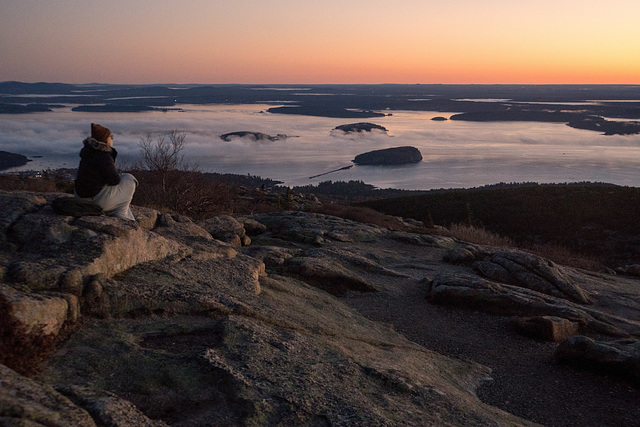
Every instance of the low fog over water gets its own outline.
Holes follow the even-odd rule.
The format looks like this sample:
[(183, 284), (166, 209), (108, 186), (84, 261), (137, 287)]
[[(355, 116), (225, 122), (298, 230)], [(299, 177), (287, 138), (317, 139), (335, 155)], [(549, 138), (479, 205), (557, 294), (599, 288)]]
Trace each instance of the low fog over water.
[[(23, 154), (32, 159), (28, 165), (13, 170), (33, 170), (77, 167), (82, 140), (89, 136), (90, 122), (97, 122), (113, 130), (120, 165), (133, 165), (139, 152), (138, 141), (148, 133), (155, 136), (174, 130), (187, 132), (186, 158), (204, 171), (256, 175), (281, 181), (288, 186), (314, 184), (328, 180), (337, 181), (360, 180), (381, 188), (423, 189), (471, 187), (500, 182), (563, 182), (594, 181), (633, 186), (640, 186), (640, 135), (620, 136), (604, 136), (596, 132), (571, 128), (563, 123), (432, 121), (433, 117), (454, 114), (407, 111), (392, 111), (390, 116), (363, 120), (273, 114), (265, 112), (271, 105), (178, 105), (183, 111), (129, 113), (95, 113), (73, 112), (68, 108), (42, 113), (0, 116), (0, 150)], [(407, 145), (417, 147), (424, 157), (420, 164), (401, 166), (357, 166), (312, 179), (308, 177), (351, 165), (351, 160), (358, 154), (377, 149)], [(350, 135), (332, 130), (337, 126), (359, 121), (375, 123), (388, 129), (388, 134), (377, 132)], [(271, 135), (285, 134), (289, 138), (272, 141), (255, 141), (245, 138), (223, 141), (219, 135), (236, 131), (260, 132)]]

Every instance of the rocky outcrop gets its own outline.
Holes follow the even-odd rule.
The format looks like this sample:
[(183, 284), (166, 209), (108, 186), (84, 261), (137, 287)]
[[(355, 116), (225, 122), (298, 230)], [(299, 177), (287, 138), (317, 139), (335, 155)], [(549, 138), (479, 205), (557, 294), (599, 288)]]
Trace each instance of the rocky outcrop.
[(470, 265), (478, 272), (481, 277), (467, 273), (442, 273), (435, 276), (429, 283), (427, 298), (433, 303), (458, 306), (500, 315), (523, 317), (515, 324), (522, 333), (553, 341), (559, 341), (585, 329), (612, 336), (623, 336), (640, 332), (635, 324), (626, 321), (611, 313), (603, 312), (597, 307), (590, 307), (599, 293), (591, 293), (579, 285), (568, 269), (536, 255), (522, 251), (501, 249), (467, 243), (455, 246), (447, 251), (443, 258), (447, 262)]
[(250, 238), (247, 234), (243, 224), (242, 224), (232, 217), (227, 215), (221, 215), (202, 221), (198, 224), (204, 229), (213, 237), (217, 239), (231, 244), (235, 246), (248, 246), (251, 242)]
[(636, 276), (640, 277), (640, 264), (630, 264), (632, 265), (628, 265), (615, 269), (618, 273), (627, 275)]
[(362, 165), (395, 165), (417, 163), (422, 162), (422, 156), (420, 152), (416, 147), (396, 147), (372, 151), (357, 155), (353, 161), (355, 164)]
[(364, 257), (341, 250), (320, 248), (315, 248), (300, 252), (286, 259), (281, 270), (283, 274), (299, 277), (306, 282), (335, 295), (341, 295), (350, 290), (365, 292), (377, 292), (376, 286), (354, 271), (360, 269), (380, 275), (386, 275), (398, 277), (407, 277), (402, 274), (386, 268), (375, 262)]
[(578, 286), (570, 280), (560, 267), (551, 261), (529, 253), (518, 251), (499, 251), (486, 260), (476, 261), (474, 268), (486, 277), (500, 282), (528, 288), (537, 291), (553, 296), (584, 304), (591, 303), (588, 295)]
[[(452, 360), (414, 344), (387, 327), (365, 319), (321, 289), (349, 292), (376, 291), (376, 275), (407, 281), (409, 276), (381, 264), (378, 259), (336, 245), (369, 244), (387, 239), (388, 230), (323, 215), (294, 212), (238, 218), (222, 216), (195, 223), (185, 217), (134, 207), (137, 222), (107, 217), (66, 217), (54, 214), (49, 205), (55, 194), (0, 193), (12, 211), (2, 211), (3, 281), (0, 288), (0, 303), (11, 322), (9, 333), (16, 335), (28, 330), (34, 337), (66, 335), (67, 339), (42, 367), (41, 382), (31, 381), (3, 366), (0, 416), (15, 422), (42, 422), (49, 425), (119, 425), (216, 424), (307, 425), (314, 422), (370, 424), (389, 424), (410, 407), (413, 423), (430, 424), (446, 419), (445, 425), (456, 425), (468, 417), (526, 425), (527, 422), (479, 403), (472, 390), (487, 375), (487, 369), (477, 364)], [(28, 383), (30, 392), (19, 391)]]
[[(12, 209), (1, 211), (0, 356), (0, 420), (16, 424), (77, 425), (342, 425), (467, 425), (533, 425), (527, 421), (479, 401), (475, 390), (490, 376), (490, 369), (473, 361), (446, 357), (412, 341), (390, 324), (369, 320), (346, 302), (378, 297), (387, 306), (377, 314), (384, 316), (403, 291), (420, 289), (411, 303), (427, 308), (433, 304), (518, 317), (516, 331), (538, 339), (561, 341), (577, 333), (591, 336), (607, 334), (632, 340), (640, 336), (633, 288), (617, 278), (603, 286), (602, 278), (559, 267), (525, 253), (460, 243), (448, 237), (396, 231), (325, 215), (292, 211), (242, 217), (220, 216), (197, 222), (186, 217), (133, 207), (137, 222), (107, 217), (66, 217), (54, 214), (49, 203), (58, 195), (0, 192), (0, 201)], [(482, 262), (494, 263), (515, 276), (484, 274), (470, 266)], [(505, 259), (527, 268), (535, 284), (543, 278), (555, 288), (528, 285), (522, 272), (507, 265)], [(588, 296), (590, 304), (580, 303), (564, 288), (571, 284)]]
[(68, 300), (60, 296), (56, 296), (23, 292), (10, 286), (0, 284), (0, 294), (1, 304), (5, 309), (0, 316), (4, 324), (13, 324), (25, 335), (55, 336), (60, 332), (68, 317), (76, 321), (76, 316), (70, 315), (72, 304), (77, 311), (77, 302), (70, 304)]
[(4, 425), (28, 425), (39, 426), (43, 425), (60, 427), (69, 426), (96, 426), (95, 422), (88, 412), (77, 406), (70, 400), (57, 392), (49, 385), (42, 384), (22, 376), (0, 363), (0, 422)]
[(571, 365), (603, 374), (615, 374), (623, 376), (636, 384), (640, 384), (640, 340), (628, 339), (613, 341), (598, 341), (582, 335), (576, 335), (563, 342), (556, 350), (555, 357), (561, 363)]
[(120, 273), (137, 264), (174, 255), (185, 256), (190, 252), (189, 248), (174, 241), (165, 239), (160, 235), (141, 228), (134, 221), (122, 221), (116, 218), (106, 217), (82, 217), (77, 219), (55, 215), (47, 206), (38, 212), (26, 213), (11, 225), (9, 233), (9, 241), (20, 253), (20, 257), (14, 257), (6, 267), (6, 276), (9, 281), (23, 284), (32, 290), (67, 291), (76, 294), (80, 291), (82, 281), (87, 277), (100, 273), (110, 276)]
[(92, 390), (80, 387), (73, 387), (56, 390), (49, 385), (26, 378), (5, 366), (0, 364), (0, 424), (8, 426), (17, 425), (66, 427), (71, 426), (140, 426), (155, 427), (167, 426), (164, 422), (151, 420), (138, 410), (135, 406), (111, 393), (97, 393)]
[[(21, 334), (34, 337), (55, 336), (66, 326), (73, 325), (81, 312), (104, 317), (126, 314), (137, 310), (179, 312), (174, 303), (163, 300), (160, 293), (150, 299), (144, 293), (145, 286), (137, 286), (130, 290), (117, 286), (112, 278), (137, 266), (161, 260), (171, 260), (175, 263), (185, 259), (196, 259), (203, 264), (236, 258), (244, 271), (237, 274), (237, 278), (248, 278), (245, 282), (252, 292), (258, 292), (257, 278), (264, 269), (260, 262), (238, 255), (231, 245), (239, 246), (250, 241), (241, 224), (229, 217), (212, 218), (204, 223), (216, 236), (229, 242), (215, 239), (208, 231), (184, 217), (159, 213), (148, 209), (133, 208), (138, 221), (131, 221), (108, 217), (88, 217), (74, 218), (55, 214), (49, 204), (58, 194), (41, 194), (0, 192), (0, 200), (8, 209), (2, 211), (0, 234), (2, 246), (8, 250), (3, 252), (0, 266), (4, 283), (0, 287), (0, 299), (9, 309), (3, 313), (4, 318), (20, 327)], [(227, 227), (222, 233), (220, 223)]]
[(269, 231), (268, 237), (286, 241), (317, 245), (321, 245), (335, 241), (347, 242), (352, 241), (374, 242), (380, 238), (384, 232), (380, 227), (366, 225), (334, 217), (317, 214), (300, 212), (282, 212), (280, 213), (254, 215), (254, 219), (265, 225)]

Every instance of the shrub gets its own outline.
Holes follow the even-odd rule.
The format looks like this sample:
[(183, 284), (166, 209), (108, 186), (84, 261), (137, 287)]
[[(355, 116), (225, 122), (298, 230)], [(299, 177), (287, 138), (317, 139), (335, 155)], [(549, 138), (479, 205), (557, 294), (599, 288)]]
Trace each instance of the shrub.
[(509, 247), (522, 249), (536, 254), (562, 265), (593, 271), (601, 271), (606, 267), (594, 256), (583, 254), (579, 254), (564, 246), (550, 243), (534, 245), (528, 244), (519, 245), (508, 237), (501, 236), (479, 227), (471, 226), (464, 224), (455, 224), (450, 226), (448, 230), (445, 234), (449, 236), (465, 242), (501, 247)]
[(448, 229), (448, 235), (459, 240), (471, 243), (503, 247), (514, 247), (515, 243), (509, 238), (498, 235), (483, 228), (464, 224), (452, 224)]
[(205, 174), (201, 173), (195, 165), (185, 163), (183, 152), (186, 146), (186, 133), (175, 130), (154, 139), (149, 133), (139, 141), (141, 157), (132, 173), (136, 176), (140, 184), (134, 196), (133, 204), (139, 205), (186, 215), (196, 218), (211, 216), (224, 212), (229, 213), (233, 211), (234, 187), (209, 181)]
[(222, 213), (232, 213), (237, 210), (238, 200), (236, 196), (237, 190), (236, 186), (226, 184), (209, 179), (207, 175), (200, 172), (173, 170), (162, 173), (155, 171), (136, 170), (132, 172), (139, 181), (139, 185), (134, 195), (133, 204), (176, 213), (189, 216), (195, 219), (199, 219), (216, 215)]
[(0, 189), (8, 191), (21, 191), (44, 192), (56, 192), (73, 193), (73, 182), (67, 179), (63, 180), (55, 176), (45, 176), (39, 177), (11, 175), (0, 175)]

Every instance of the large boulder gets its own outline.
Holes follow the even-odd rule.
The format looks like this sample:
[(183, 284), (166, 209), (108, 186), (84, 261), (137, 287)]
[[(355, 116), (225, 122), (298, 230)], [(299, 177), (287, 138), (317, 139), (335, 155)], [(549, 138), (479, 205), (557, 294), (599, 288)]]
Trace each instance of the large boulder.
[(103, 274), (110, 276), (120, 273), (137, 264), (174, 255), (187, 256), (191, 249), (174, 241), (166, 239), (158, 234), (141, 228), (135, 222), (106, 216), (75, 218), (56, 215), (48, 205), (40, 211), (23, 215), (13, 223), (8, 239), (21, 253), (8, 262), (7, 268), (9, 281), (22, 284), (33, 290), (59, 290), (79, 294), (82, 280), (96, 274)]
[(318, 256), (299, 256), (288, 258), (285, 262), (285, 273), (300, 278), (306, 282), (326, 291), (334, 295), (341, 295), (350, 290), (365, 292), (372, 292), (377, 290), (374, 286), (358, 274), (350, 270), (333, 258), (318, 254)]
[(251, 240), (247, 235), (245, 230), (243, 224), (234, 218), (228, 215), (219, 215), (199, 222), (200, 226), (208, 232), (216, 239), (229, 243), (235, 246), (245, 246), (250, 244)]
[(626, 339), (606, 342), (600, 341), (581, 335), (577, 335), (570, 338), (560, 344), (555, 353), (556, 360), (560, 363), (569, 365), (603, 374), (613, 374), (621, 376), (635, 383), (640, 385), (640, 340), (634, 339)]
[(418, 246), (425, 246), (430, 247), (445, 248), (449, 249), (455, 246), (455, 241), (451, 238), (444, 236), (412, 233), (399, 231), (393, 231), (389, 233), (389, 238), (402, 242)]
[[(439, 273), (431, 280), (427, 280), (427, 299), (434, 304), (449, 305), (500, 315), (524, 317), (544, 317), (549, 316), (565, 319), (579, 326), (579, 330), (588, 330), (613, 336), (628, 336), (621, 327), (628, 326), (633, 330), (638, 329), (632, 322), (625, 325), (617, 317), (600, 312), (566, 300), (524, 287), (502, 284), (467, 273)], [(552, 337), (552, 333), (547, 332), (540, 337)], [(571, 327), (572, 333), (579, 331)]]
[(286, 240), (306, 244), (311, 244), (320, 246), (335, 241), (364, 242), (376, 242), (386, 232), (379, 227), (331, 216), (302, 212), (279, 212), (271, 214), (253, 214), (252, 219), (256, 220), (266, 227), (266, 231), (258, 237), (261, 242), (270, 239)]
[(417, 148), (408, 146), (396, 147), (371, 151), (356, 156), (353, 161), (355, 164), (362, 165), (396, 165), (416, 163), (421, 162), (423, 158), (420, 152)]
[(22, 292), (14, 288), (0, 283), (0, 305), (3, 309), (0, 313), (0, 320), (4, 325), (13, 324), (25, 335), (44, 336), (57, 335), (64, 325), (70, 311), (69, 304), (66, 299), (56, 296)]
[(566, 275), (561, 267), (549, 260), (533, 254), (521, 251), (508, 251), (504, 250), (496, 253), (486, 260), (476, 262), (473, 267), (485, 277), (504, 283), (527, 288), (556, 297), (583, 304), (588, 304), (592, 302), (587, 293), (576, 284)]
[(581, 325), (577, 322), (555, 316), (534, 316), (536, 317), (518, 318), (514, 321), (515, 328), (523, 335), (546, 341), (560, 342), (578, 333)]
[(0, 211), (0, 243), (6, 242), (6, 234), (10, 226), (19, 218), (26, 213), (36, 211), (47, 203), (46, 198), (39, 194), (24, 192), (11, 192), (0, 190), (0, 205), (3, 207)]
[(465, 243), (454, 244), (443, 256), (443, 261), (448, 263), (457, 264), (466, 264), (470, 265), (477, 261), (482, 260), (492, 255), (498, 251), (498, 249), (490, 246)]
[(241, 300), (261, 293), (260, 278), (265, 275), (265, 265), (257, 259), (240, 254), (232, 258), (220, 257), (205, 257), (197, 255), (178, 261), (159, 261), (146, 263), (132, 268), (124, 275), (112, 279), (105, 278), (97, 283), (92, 309), (98, 317), (120, 317), (155, 314), (170, 315), (202, 313), (226, 313), (232, 308), (243, 304)]
[(264, 233), (267, 229), (265, 225), (259, 222), (254, 219), (243, 217), (237, 219), (237, 221), (241, 223), (244, 229), (247, 236), (256, 236)]
[[(136, 302), (131, 293), (113, 285), (111, 278), (139, 265), (163, 259), (171, 259), (175, 262), (188, 256), (201, 262), (233, 259), (238, 253), (223, 242), (217, 241), (205, 230), (185, 217), (171, 216), (148, 209), (134, 208), (146, 226), (142, 228), (138, 222), (104, 216), (75, 218), (56, 214), (49, 203), (61, 194), (55, 193), (0, 192), (0, 200), (5, 208), (0, 213), (0, 242), (4, 250), (0, 255), (0, 272), (3, 281), (0, 285), (0, 298), (3, 341), (2, 347), (25, 344), (25, 358), (31, 354), (35, 361), (41, 357), (29, 352), (44, 354), (65, 327), (75, 324), (82, 315), (108, 317), (125, 313), (135, 309), (172, 311), (164, 307), (161, 294), (149, 292), (152, 297), (147, 305)], [(245, 257), (235, 265), (237, 277), (242, 278), (253, 293), (259, 291), (258, 277), (264, 270), (264, 265), (256, 260)], [(13, 363), (23, 365), (23, 358), (16, 358)], [(228, 233), (236, 233), (238, 227), (231, 227)], [(195, 307), (199, 304), (186, 304)]]
[(621, 267), (617, 268), (616, 270), (618, 273), (627, 275), (640, 277), (640, 264), (630, 264), (632, 265), (628, 265)]
[(10, 286), (0, 283), (0, 364), (6, 364), (18, 372), (26, 374), (35, 372), (40, 364), (48, 358), (55, 345), (58, 335), (67, 323), (76, 323), (79, 304), (77, 298), (68, 294), (66, 299), (62, 293), (58, 296), (29, 293), (23, 292)]

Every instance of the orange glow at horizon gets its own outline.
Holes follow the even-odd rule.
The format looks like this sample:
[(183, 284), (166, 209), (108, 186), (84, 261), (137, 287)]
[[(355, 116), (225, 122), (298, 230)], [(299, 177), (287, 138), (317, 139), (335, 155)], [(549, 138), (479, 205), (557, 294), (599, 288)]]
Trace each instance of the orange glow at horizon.
[(451, 0), (446, 3), (428, 4), (421, 0), (400, 0), (392, 4), (381, 0), (326, 1), (310, 5), (291, 0), (276, 0), (266, 3), (250, 1), (195, 0), (179, 3), (166, 0), (87, 2), (76, 0), (55, 4), (34, 0), (4, 3), (0, 24), (0, 80), (123, 83), (289, 83), (293, 84), (334, 83), (621, 84), (640, 84), (640, 26), (635, 22), (640, 13), (640, 3), (635, 0), (584, 0), (580, 3), (539, 0), (534, 4), (499, 0), (487, 0), (480, 4), (472, 0)]

